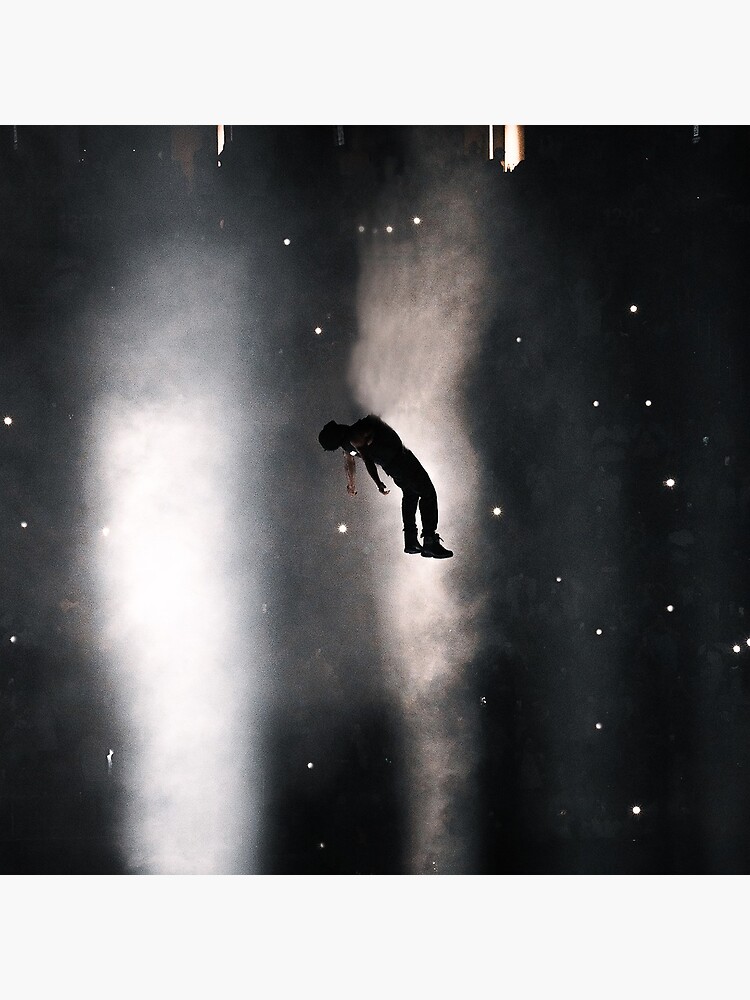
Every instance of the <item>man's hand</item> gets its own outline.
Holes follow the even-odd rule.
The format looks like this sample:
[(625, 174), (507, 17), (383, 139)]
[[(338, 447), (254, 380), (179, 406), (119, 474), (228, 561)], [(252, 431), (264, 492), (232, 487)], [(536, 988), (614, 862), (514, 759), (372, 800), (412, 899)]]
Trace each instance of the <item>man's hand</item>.
[(380, 493), (384, 495), (388, 495), (390, 493), (390, 489), (385, 487), (386, 486), (382, 483), (381, 482), (378, 486)]

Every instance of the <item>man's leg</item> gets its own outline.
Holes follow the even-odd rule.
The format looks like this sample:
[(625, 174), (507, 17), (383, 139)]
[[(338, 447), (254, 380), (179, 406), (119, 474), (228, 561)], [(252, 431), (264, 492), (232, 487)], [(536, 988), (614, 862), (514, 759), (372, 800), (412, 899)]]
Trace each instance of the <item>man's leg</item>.
[(420, 498), (418, 493), (411, 488), (402, 486), (402, 516), (404, 536), (404, 551), (411, 554), (418, 554), (423, 550), (418, 540), (418, 531), (416, 523), (416, 513)]

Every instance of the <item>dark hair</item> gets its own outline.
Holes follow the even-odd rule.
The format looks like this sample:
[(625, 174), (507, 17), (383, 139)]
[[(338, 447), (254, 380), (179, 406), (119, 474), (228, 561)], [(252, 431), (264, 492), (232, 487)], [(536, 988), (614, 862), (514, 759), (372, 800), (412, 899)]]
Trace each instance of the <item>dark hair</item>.
[(322, 447), (328, 451), (334, 451), (343, 445), (346, 427), (343, 425), (339, 424), (332, 420), (328, 422), (318, 435), (318, 439)]

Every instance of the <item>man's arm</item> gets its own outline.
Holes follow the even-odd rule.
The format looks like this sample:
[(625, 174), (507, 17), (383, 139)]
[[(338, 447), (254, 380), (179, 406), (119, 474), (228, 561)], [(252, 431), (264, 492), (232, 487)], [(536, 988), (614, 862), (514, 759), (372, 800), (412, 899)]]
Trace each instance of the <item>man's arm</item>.
[(363, 458), (367, 470), (369, 474), (378, 487), (380, 492), (385, 495), (389, 493), (390, 491), (380, 479), (376, 464), (369, 458), (365, 457)]
[(345, 468), (347, 480), (347, 491), (351, 496), (356, 495), (355, 476), (355, 458), (345, 451)]

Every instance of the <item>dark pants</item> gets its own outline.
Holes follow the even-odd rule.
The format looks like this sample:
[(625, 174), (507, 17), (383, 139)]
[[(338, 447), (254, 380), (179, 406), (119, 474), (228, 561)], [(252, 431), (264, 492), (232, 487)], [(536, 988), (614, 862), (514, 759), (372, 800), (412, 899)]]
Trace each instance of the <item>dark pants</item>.
[(438, 503), (436, 491), (428, 474), (411, 450), (406, 449), (403, 457), (396, 466), (384, 470), (402, 491), (402, 516), (404, 529), (416, 528), (416, 511), (419, 506), (423, 534), (431, 534), (437, 530), (438, 516)]

